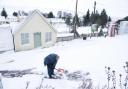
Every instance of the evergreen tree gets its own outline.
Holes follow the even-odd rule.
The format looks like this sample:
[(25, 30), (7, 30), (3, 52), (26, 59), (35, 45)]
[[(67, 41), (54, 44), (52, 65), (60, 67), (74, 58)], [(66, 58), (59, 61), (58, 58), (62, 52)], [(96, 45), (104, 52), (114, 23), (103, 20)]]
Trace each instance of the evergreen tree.
[(54, 18), (54, 16), (52, 12), (49, 12), (48, 17), (49, 18)]
[(108, 20), (108, 22), (111, 22), (111, 17), (109, 15)]
[(17, 17), (18, 15), (18, 13), (17, 12), (13, 12), (13, 16)]
[(101, 21), (100, 14), (99, 15), (98, 11), (96, 11), (95, 16), (95, 22), (93, 22), (99, 25), (101, 25)]
[(83, 16), (84, 21), (83, 19), (83, 25), (85, 26), (89, 25), (90, 21), (90, 13), (89, 8), (86, 15), (87, 16)]
[(92, 24), (94, 24), (94, 13), (92, 11), (90, 18), (91, 25)]
[(65, 22), (67, 25), (71, 25), (71, 18), (72, 17), (68, 16), (65, 21)]
[(101, 17), (100, 15), (101, 21), (101, 26), (104, 27), (108, 21), (108, 17), (104, 8), (101, 13)]
[(122, 19), (117, 20), (116, 23), (120, 24), (121, 21), (128, 21), (128, 16), (127, 16)]
[(6, 19), (8, 15), (7, 14), (7, 13), (3, 7), (2, 13), (1, 11), (1, 16), (4, 16), (5, 18)]
[(124, 19), (124, 20), (128, 21), (128, 17), (127, 15)]

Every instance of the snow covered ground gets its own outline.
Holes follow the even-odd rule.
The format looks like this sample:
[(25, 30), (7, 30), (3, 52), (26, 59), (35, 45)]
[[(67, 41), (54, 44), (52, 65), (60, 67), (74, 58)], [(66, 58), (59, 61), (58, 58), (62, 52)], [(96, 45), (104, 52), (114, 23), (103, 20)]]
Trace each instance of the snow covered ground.
[[(57, 53), (60, 57), (60, 58), (57, 64), (56, 68), (62, 68), (67, 69), (71, 72), (79, 70), (85, 72), (90, 72), (90, 76), (93, 81), (93, 86), (96, 87), (100, 87), (100, 88), (106, 84), (107, 84), (107, 76), (105, 72), (105, 66), (107, 66), (111, 67), (111, 71), (114, 70), (116, 71), (116, 78), (117, 82), (116, 83), (117, 89), (119, 89), (119, 76), (120, 72), (123, 76), (122, 79), (122, 83), (124, 83), (125, 71), (124, 73), (123, 65), (124, 67), (126, 61), (128, 61), (128, 54), (127, 56), (128, 50), (128, 34), (124, 34), (126, 35), (118, 35), (114, 37), (108, 37), (104, 38), (104, 37), (99, 38), (93, 37), (90, 39), (91, 38), (87, 38), (87, 40), (79, 39), (74, 39), (76, 40), (62, 42), (56, 43), (56, 45), (52, 47), (42, 49), (40, 48), (35, 49), (27, 51), (16, 52), (10, 51), (0, 54), (0, 70), (21, 70), (31, 68), (37, 68), (33, 70), (35, 71), (35, 72), (47, 74), (47, 70), (45, 66), (44, 68), (43, 61), (44, 57), (46, 56), (50, 53)], [(28, 74), (30, 75), (24, 75), (23, 77), (19, 77), (9, 78), (2, 77), (2, 82), (4, 89), (25, 89), (27, 85), (26, 85), (28, 81), (29, 84), (28, 89), (36, 89), (38, 88), (40, 84), (42, 79), (42, 75)], [(62, 80), (56, 79), (44, 79), (43, 82), (43, 89), (78, 89), (80, 82), (76, 81), (72, 81), (65, 79), (60, 79)], [(110, 87), (112, 83), (112, 81), (111, 80), (110, 83)]]

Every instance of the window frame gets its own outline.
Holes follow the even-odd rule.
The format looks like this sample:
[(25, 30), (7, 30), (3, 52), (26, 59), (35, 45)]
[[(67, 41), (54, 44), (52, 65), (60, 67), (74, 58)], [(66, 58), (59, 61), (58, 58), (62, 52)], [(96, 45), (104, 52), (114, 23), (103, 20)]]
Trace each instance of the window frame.
[(52, 39), (52, 32), (46, 32), (45, 35), (45, 42), (50, 42)]
[(29, 44), (29, 33), (21, 33), (21, 44), (24, 45)]

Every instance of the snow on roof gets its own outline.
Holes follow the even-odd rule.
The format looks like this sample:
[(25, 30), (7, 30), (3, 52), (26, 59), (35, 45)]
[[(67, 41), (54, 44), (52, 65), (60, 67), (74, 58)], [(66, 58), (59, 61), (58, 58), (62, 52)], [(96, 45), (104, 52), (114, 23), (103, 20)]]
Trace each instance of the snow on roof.
[(77, 30), (80, 35), (83, 34), (90, 34), (91, 32), (91, 27), (89, 26), (85, 27), (78, 27)]
[(2, 21), (3, 18), (3, 21), (7, 21), (7, 20), (11, 22), (9, 23), (11, 24), (5, 24), (7, 23), (0, 25), (1, 30), (3, 27), (3, 29), (7, 28), (12, 30), (12, 34), (13, 33), (18, 30), (21, 25), (24, 21), (26, 17), (19, 17), (20, 22), (16, 22), (18, 21), (16, 20), (11, 21), (13, 19), (17, 19), (17, 17), (11, 16), (6, 19), (4, 17), (0, 17), (0, 21)]
[(51, 23), (52, 26), (56, 29), (58, 33), (65, 33), (66, 31), (66, 33), (71, 31), (71, 28), (67, 25), (66, 25), (64, 20), (59, 18), (49, 18), (51, 19), (47, 19), (49, 23)]
[(122, 21), (119, 23), (128, 23), (128, 21)]
[(3, 29), (11, 28), (10, 27), (10, 25), (8, 24), (4, 24), (0, 25), (0, 30)]
[[(72, 30), (66, 25), (64, 20), (59, 18), (49, 18), (51, 19), (46, 19), (48, 22), (52, 24), (52, 28), (53, 26), (58, 33), (66, 32), (70, 32)], [(25, 23), (25, 19), (26, 21), (27, 17), (19, 17), (20, 21), (20, 22), (15, 21), (11, 22), (9, 23), (11, 24), (6, 25), (1, 25), (6, 27), (7, 26), (8, 26), (12, 29), (12, 33), (14, 33), (20, 28), (23, 23)], [(4, 20), (6, 19), (2, 17)], [(31, 15), (31, 14), (30, 13), (30, 15)], [(28, 15), (28, 17), (29, 17), (29, 16)]]
[(62, 37), (73, 36), (75, 34), (71, 33), (60, 33), (56, 35), (58, 36), (56, 37)]
[(11, 27), (13, 35), (18, 29), (19, 29), (23, 22), (12, 22), (11, 24), (10, 22), (10, 27)]
[(55, 29), (50, 25), (48, 21), (46, 21), (44, 17), (42, 15), (39, 10), (35, 10), (30, 14), (28, 14), (30, 15), (26, 17), (21, 19), (20, 22), (12, 22), (10, 25), (12, 29), (12, 32), (15, 33), (19, 28), (25, 24), (32, 18), (35, 13), (38, 13), (47, 24), (56, 32), (56, 29)]
[(62, 19), (58, 18), (51, 18), (47, 19), (49, 22), (54, 23), (64, 23), (66, 22)]
[(12, 36), (10, 28), (8, 24), (3, 24), (5, 25), (0, 25), (0, 51), (4, 51), (13, 49), (13, 45)]
[(19, 28), (23, 22), (12, 22), (9, 24), (4, 24), (0, 25), (0, 29), (8, 29), (12, 30), (12, 33), (16, 32)]
[(58, 33), (65, 32), (70, 32), (71, 29), (65, 24), (57, 24), (52, 26), (57, 30)]

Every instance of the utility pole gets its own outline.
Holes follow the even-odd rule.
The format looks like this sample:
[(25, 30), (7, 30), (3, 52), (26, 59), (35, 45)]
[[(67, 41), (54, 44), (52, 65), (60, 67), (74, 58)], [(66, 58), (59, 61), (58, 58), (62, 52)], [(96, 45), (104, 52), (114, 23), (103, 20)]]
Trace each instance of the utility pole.
[(80, 36), (76, 29), (77, 27), (77, 16), (78, 16), (77, 12), (78, 0), (76, 0), (76, 4), (75, 13), (74, 25), (73, 29), (74, 33), (74, 38), (79, 37), (80, 37)]
[(95, 22), (96, 17), (95, 19), (96, 10), (96, 1), (94, 1), (94, 24)]
[(94, 12), (92, 16), (91, 27), (91, 34), (90, 39), (93, 35), (94, 37), (94, 29), (93, 24), (95, 24), (96, 17), (95, 12), (96, 14), (96, 1), (94, 1), (94, 11), (92, 12)]
[(96, 7), (96, 1), (94, 1), (94, 13), (95, 15)]

